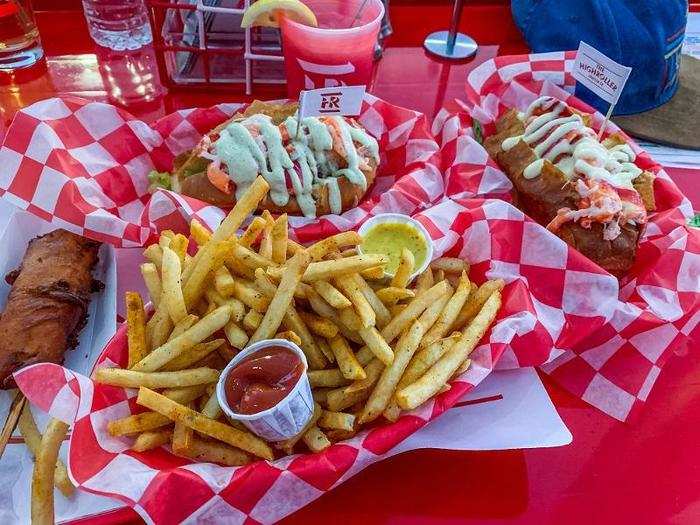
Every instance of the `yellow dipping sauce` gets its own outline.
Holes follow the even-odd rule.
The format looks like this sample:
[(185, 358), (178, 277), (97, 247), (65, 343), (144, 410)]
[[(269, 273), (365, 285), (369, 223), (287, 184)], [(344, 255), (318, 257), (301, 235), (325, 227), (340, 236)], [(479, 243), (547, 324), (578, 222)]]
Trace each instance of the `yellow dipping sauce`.
[(394, 275), (398, 267), (403, 248), (408, 248), (414, 255), (414, 271), (424, 263), (427, 257), (428, 249), (426, 240), (420, 231), (409, 223), (386, 222), (377, 224), (369, 229), (364, 235), (361, 245), (362, 252), (368, 254), (381, 254), (386, 255), (390, 258), (385, 271), (390, 275)]

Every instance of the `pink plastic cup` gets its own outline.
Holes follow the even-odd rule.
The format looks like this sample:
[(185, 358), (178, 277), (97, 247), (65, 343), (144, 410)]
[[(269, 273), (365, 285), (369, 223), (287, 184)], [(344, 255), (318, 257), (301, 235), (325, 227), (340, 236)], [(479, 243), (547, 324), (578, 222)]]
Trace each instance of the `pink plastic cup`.
[(367, 0), (358, 17), (357, 12), (363, 4), (363, 0), (302, 0), (317, 15), (318, 27), (310, 27), (282, 18), (281, 22), (282, 42), (289, 98), (297, 98), (301, 90), (350, 85), (368, 85), (371, 78), (373, 65), (373, 55), (381, 20), (384, 14), (384, 8), (381, 0)]

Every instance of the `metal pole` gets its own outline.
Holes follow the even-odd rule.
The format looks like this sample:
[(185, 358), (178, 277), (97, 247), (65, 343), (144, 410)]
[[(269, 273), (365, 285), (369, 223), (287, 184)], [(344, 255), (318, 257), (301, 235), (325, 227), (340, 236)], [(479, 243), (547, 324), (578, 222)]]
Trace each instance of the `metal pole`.
[(429, 35), (424, 42), (424, 47), (428, 52), (433, 54), (442, 58), (457, 60), (465, 59), (474, 55), (478, 49), (476, 42), (470, 37), (458, 32), (459, 23), (463, 7), (463, 0), (455, 0), (453, 10), (449, 31), (438, 31)]
[(459, 23), (463, 6), (463, 0), (455, 0), (452, 16), (446, 47), (447, 52), (451, 55), (453, 54), (458, 30)]

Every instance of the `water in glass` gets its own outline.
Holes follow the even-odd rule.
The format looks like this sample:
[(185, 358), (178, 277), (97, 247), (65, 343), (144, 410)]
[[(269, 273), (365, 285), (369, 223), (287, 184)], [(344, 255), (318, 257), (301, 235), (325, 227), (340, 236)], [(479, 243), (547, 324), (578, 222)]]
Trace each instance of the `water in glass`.
[(43, 52), (31, 5), (30, 0), (0, 0), (0, 71), (14, 69), (31, 66), (43, 57)]
[(138, 49), (152, 41), (151, 31), (144, 0), (82, 0), (86, 19), (91, 36), (97, 44), (115, 50), (133, 50)]

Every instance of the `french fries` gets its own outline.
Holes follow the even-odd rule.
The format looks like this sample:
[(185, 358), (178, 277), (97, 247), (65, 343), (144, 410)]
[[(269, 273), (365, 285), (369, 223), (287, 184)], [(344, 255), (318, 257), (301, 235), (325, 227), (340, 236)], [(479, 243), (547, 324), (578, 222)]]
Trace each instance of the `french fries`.
[(188, 330), (179, 336), (156, 348), (139, 362), (131, 368), (136, 371), (149, 372), (156, 371), (191, 347), (198, 343), (203, 341), (218, 330), (224, 327), (229, 320), (231, 315), (231, 308), (228, 306), (222, 306), (217, 308), (211, 313), (204, 317)]
[(288, 307), (291, 303), (295, 289), (308, 265), (310, 259), (308, 253), (304, 251), (299, 251), (289, 260), (287, 269), (282, 278), (274, 296), (271, 301), (268, 309), (259, 326), (249, 341), (249, 344), (265, 339), (271, 338), (276, 332), (280, 325)]
[(183, 405), (179, 404), (156, 392), (144, 387), (139, 389), (137, 403), (162, 414), (177, 422), (181, 423), (200, 433), (211, 437), (235, 447), (239, 448), (261, 458), (269, 460), (273, 459), (272, 450), (264, 441), (248, 432), (237, 429), (209, 418)]
[(33, 524), (54, 525), (54, 503), (53, 496), (54, 478), (59, 450), (62, 442), (66, 435), (69, 428), (67, 424), (57, 419), (50, 419), (40, 443), (39, 449), (35, 457), (35, 462), (32, 479), (31, 498), (31, 519)]
[(448, 388), (450, 380), (470, 367), (469, 355), (495, 318), (499, 308), (502, 280), (488, 281), (477, 288), (469, 279), (467, 263), (447, 256), (436, 260), (411, 284), (415, 261), (411, 251), (404, 250), (393, 278), (385, 278), (388, 256), (358, 253), (362, 238), (354, 231), (339, 233), (306, 248), (289, 238), (287, 215), (254, 217), (239, 239), (236, 233), (270, 188), (262, 178), (257, 178), (214, 232), (195, 220), (190, 223), (190, 235), (199, 250), (190, 257), (186, 236), (169, 231), (163, 232), (158, 243), (146, 249), (147, 262), (140, 267), (155, 309), (147, 323), (142, 298), (133, 292), (127, 296), (129, 360), (127, 369), (101, 368), (94, 372), (94, 381), (126, 388), (139, 388), (136, 403), (150, 410), (107, 422), (109, 434), (133, 439), (132, 451), (142, 453), (169, 444), (175, 455), (232, 467), (260, 459), (273, 459), (271, 445), (250, 433), (240, 422), (226, 423), (215, 388), (222, 369), (242, 348), (269, 338), (287, 339), (301, 348), (309, 365), (307, 373), (315, 405), (313, 415), (299, 434), (273, 446), (289, 455), (303, 448), (313, 452), (322, 451), (338, 440), (347, 439), (381, 416), (390, 421)]
[(167, 246), (162, 249), (162, 281), (163, 297), (172, 320), (175, 324), (179, 322), (188, 315), (182, 288), (181, 277), (181, 263), (177, 254)]
[(287, 213), (279, 216), (277, 220), (274, 221), (271, 232), (271, 257), (272, 261), (278, 264), (282, 264), (286, 261), (287, 241), (288, 240)]
[(441, 257), (431, 262), (430, 267), (434, 270), (441, 270), (449, 274), (460, 274), (469, 270), (469, 266), (463, 259), (451, 257)]
[[(33, 456), (38, 457), (41, 447), (42, 436), (39, 431), (34, 420), (28, 403), (25, 403), (19, 418), (17, 427), (24, 439), (26, 445)], [(72, 496), (75, 488), (69, 478), (65, 464), (59, 459), (56, 463), (53, 478), (53, 482), (56, 488), (67, 498)]]
[(469, 356), (470, 352), (474, 349), (496, 316), (501, 304), (500, 291), (496, 290), (485, 302), (483, 306), (472, 322), (464, 331), (461, 337), (420, 379), (397, 392), (396, 396), (399, 406), (407, 411), (415, 408), (437, 393), (447, 382)]
[(129, 388), (138, 388), (142, 386), (150, 388), (164, 388), (190, 386), (215, 382), (218, 380), (219, 374), (218, 370), (203, 367), (187, 370), (148, 373), (114, 368), (100, 368), (95, 371), (92, 378), (98, 383)]
[(146, 337), (146, 321), (143, 302), (139, 294), (135, 292), (126, 292), (125, 304), (127, 313), (127, 324), (128, 364), (129, 368), (142, 359), (148, 353), (148, 349)]
[(415, 261), (413, 253), (408, 248), (404, 248), (401, 253), (399, 264), (394, 276), (391, 281), (391, 286), (398, 288), (405, 288), (408, 284), (415, 265)]

